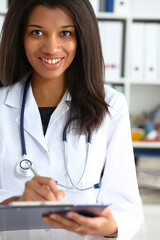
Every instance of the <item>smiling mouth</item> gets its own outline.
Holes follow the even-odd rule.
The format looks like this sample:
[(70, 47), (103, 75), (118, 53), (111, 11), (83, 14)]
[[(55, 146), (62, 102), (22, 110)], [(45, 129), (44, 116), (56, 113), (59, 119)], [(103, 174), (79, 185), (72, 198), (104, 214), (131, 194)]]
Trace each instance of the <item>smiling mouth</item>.
[(44, 62), (45, 62), (49, 64), (55, 64), (61, 61), (62, 59), (63, 58), (55, 59), (51, 59), (39, 58)]

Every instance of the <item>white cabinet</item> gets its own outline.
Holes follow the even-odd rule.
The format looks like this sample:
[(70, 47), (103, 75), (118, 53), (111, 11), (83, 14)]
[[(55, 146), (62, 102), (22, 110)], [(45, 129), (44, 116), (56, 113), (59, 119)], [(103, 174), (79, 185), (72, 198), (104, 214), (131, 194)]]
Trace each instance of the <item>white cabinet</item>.
[[(128, 104), (131, 116), (151, 111), (160, 104), (160, 33), (160, 16), (159, 12), (160, 6), (160, 0), (114, 0), (114, 9), (112, 13), (106, 13), (100, 6), (98, 13), (96, 13), (98, 21), (104, 21), (108, 22), (113, 21), (123, 23), (123, 33), (122, 56), (122, 66), (121, 73), (117, 79), (117, 77), (111, 79), (107, 77), (107, 67), (106, 70), (105, 84), (110, 84), (114, 87), (119, 88), (119, 86), (123, 87)], [(117, 41), (121, 37), (116, 29), (113, 28), (113, 32), (117, 35)], [(107, 2), (106, 0), (99, 0), (99, 6), (103, 4)], [(136, 147), (146, 143), (137, 143), (133, 143)], [(147, 147), (154, 145), (151, 143), (147, 143)], [(113, 56), (120, 53), (113, 52)], [(107, 27), (105, 33), (107, 39)], [(157, 142), (158, 146), (160, 147), (160, 142)], [(104, 39), (101, 45), (105, 44)]]

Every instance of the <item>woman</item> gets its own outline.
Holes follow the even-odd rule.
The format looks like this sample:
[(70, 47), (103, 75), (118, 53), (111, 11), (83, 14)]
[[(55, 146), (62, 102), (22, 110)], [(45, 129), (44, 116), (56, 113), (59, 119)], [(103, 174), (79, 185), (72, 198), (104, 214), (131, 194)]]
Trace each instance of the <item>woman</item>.
[[(138, 230), (142, 222), (141, 205), (136, 179), (127, 105), (123, 95), (108, 87), (103, 87), (103, 61), (96, 17), (88, 0), (12, 0), (11, 4), (4, 23), (0, 51), (0, 78), (3, 86), (0, 90), (0, 137), (1, 141), (0, 156), (1, 165), (0, 174), (0, 204), (8, 204), (13, 201), (73, 201), (78, 204), (105, 204), (112, 203), (97, 217), (91, 219), (69, 211), (66, 218), (56, 214), (52, 214), (48, 217), (44, 217), (43, 221), (58, 229), (47, 232), (43, 230), (9, 232), (1, 233), (3, 239), (12, 239), (15, 232), (17, 239), (64, 239), (97, 239), (116, 238), (120, 240), (131, 239)], [(20, 162), (26, 154), (42, 177), (38, 176), (34, 177), (26, 174), (19, 169)], [(66, 130), (67, 146), (65, 150), (63, 141), (65, 137), (64, 131), (66, 124), (71, 117), (76, 117), (70, 123)], [(98, 183), (102, 186), (97, 189), (91, 188)], [(21, 112), (23, 99), (25, 107), (24, 113)], [(89, 150), (87, 150), (87, 138), (89, 138)], [(24, 129), (25, 148), (23, 138), (23, 131)]]

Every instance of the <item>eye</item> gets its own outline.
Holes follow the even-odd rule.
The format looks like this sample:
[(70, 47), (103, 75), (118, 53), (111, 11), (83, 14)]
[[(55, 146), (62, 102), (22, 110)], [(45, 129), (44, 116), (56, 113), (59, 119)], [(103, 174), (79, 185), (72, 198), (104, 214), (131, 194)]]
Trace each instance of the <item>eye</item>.
[(65, 36), (66, 37), (71, 35), (71, 32), (69, 31), (63, 31), (59, 34), (62, 36)]
[(43, 36), (43, 32), (39, 30), (34, 30), (30, 33), (33, 35), (38, 36)]

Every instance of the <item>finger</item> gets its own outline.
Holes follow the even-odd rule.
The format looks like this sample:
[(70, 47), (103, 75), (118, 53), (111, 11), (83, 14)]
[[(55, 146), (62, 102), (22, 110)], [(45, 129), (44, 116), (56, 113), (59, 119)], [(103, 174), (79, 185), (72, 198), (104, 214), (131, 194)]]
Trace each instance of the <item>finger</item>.
[(93, 235), (106, 236), (117, 232), (117, 225), (110, 210), (111, 209), (105, 209), (102, 214), (97, 217), (86, 217), (74, 212), (68, 212), (67, 215), (70, 219), (78, 223), (78, 224), (83, 226), (83, 231), (89, 234), (89, 235)]
[(66, 215), (67, 217), (76, 222), (80, 225), (82, 225), (89, 228), (94, 228), (96, 219), (98, 218), (94, 217), (87, 217), (74, 212), (68, 212)]
[(112, 215), (111, 211), (107, 206), (100, 214), (100, 216), (102, 216), (106, 218), (107, 219), (108, 219), (113, 216)]
[[(79, 225), (73, 221), (69, 219), (58, 214), (51, 214), (47, 217), (47, 221), (51, 222), (49, 223), (57, 227), (59, 227), (67, 229), (72, 230), (76, 229)], [(45, 219), (46, 217), (44, 216), (43, 218)]]
[(58, 201), (63, 199), (65, 195), (65, 192), (61, 190), (58, 190), (58, 188), (55, 181), (51, 178), (36, 176), (35, 178), (38, 182), (40, 184), (46, 186), (49, 191), (50, 189), (50, 193), (51, 191), (53, 195), (51, 195), (55, 197), (52, 199), (48, 198), (50, 199), (47, 198), (47, 200), (52, 201), (52, 200), (55, 201), (57, 200)]
[(73, 221), (65, 217), (60, 216), (62, 215), (55, 214), (51, 214), (51, 215), (47, 217), (45, 216), (42, 217), (44, 221), (50, 225), (55, 227), (58, 228), (62, 228), (66, 230), (78, 233), (81, 235), (86, 235), (87, 233), (83, 231), (83, 226), (81, 232), (79, 232), (76, 230), (79, 229), (80, 225)]
[(63, 200), (63, 199), (65, 196), (65, 192), (62, 190), (58, 190), (57, 195), (57, 200), (59, 201)]
[(23, 194), (19, 199), (19, 201), (45, 201), (45, 199), (39, 195), (34, 192), (35, 191), (26, 190)]
[(42, 200), (55, 201), (57, 200), (53, 192), (43, 184), (40, 183), (44, 181), (42, 180), (43, 181), (39, 181), (38, 177), (34, 177), (31, 181), (26, 182), (25, 187), (26, 191), (30, 191), (30, 195), (32, 193), (33, 195), (33, 192), (37, 194), (37, 195), (42, 197), (44, 199)]
[[(67, 215), (69, 217), (74, 221), (76, 221), (78, 224), (83, 226), (83, 232), (88, 234), (90, 235), (94, 235), (105, 236), (105, 234), (107, 227), (108, 222), (105, 218), (101, 216), (95, 217), (89, 217), (83, 216), (74, 212), (68, 212)], [(101, 230), (104, 229), (105, 229), (105, 232)]]

